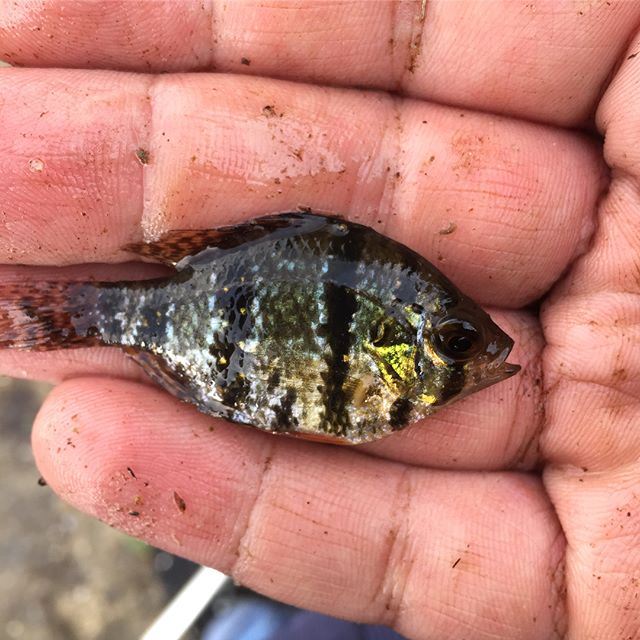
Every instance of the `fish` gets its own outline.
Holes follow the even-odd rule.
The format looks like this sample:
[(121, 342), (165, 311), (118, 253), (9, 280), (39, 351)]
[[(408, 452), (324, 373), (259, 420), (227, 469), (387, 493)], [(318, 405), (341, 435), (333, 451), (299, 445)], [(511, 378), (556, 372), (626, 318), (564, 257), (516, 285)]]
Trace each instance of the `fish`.
[(388, 436), (460, 399), (516, 374), (521, 367), (505, 362), (514, 343), (475, 302), (458, 290), (441, 272), (418, 253), (367, 226), (340, 217), (304, 210), (263, 216), (240, 224), (212, 229), (171, 231), (155, 242), (130, 244), (123, 248), (141, 260), (172, 266), (172, 275), (140, 281), (98, 282), (37, 282), (0, 285), (0, 348), (44, 350), (104, 345), (122, 347), (160, 387), (204, 413), (269, 432), (336, 444), (362, 444)]

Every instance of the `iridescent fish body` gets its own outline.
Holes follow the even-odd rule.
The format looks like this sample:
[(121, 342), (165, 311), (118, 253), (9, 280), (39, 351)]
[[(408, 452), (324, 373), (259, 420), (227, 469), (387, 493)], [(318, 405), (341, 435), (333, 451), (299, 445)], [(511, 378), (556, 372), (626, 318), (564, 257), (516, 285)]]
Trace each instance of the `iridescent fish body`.
[(127, 247), (144, 258), (174, 265), (176, 274), (168, 278), (134, 282), (100, 283), (41, 283), (6, 286), (0, 290), (0, 347), (50, 349), (99, 344), (123, 346), (159, 385), (203, 412), (272, 432), (348, 444), (372, 441), (396, 431), (453, 401), (515, 374), (520, 367), (505, 362), (514, 342), (472, 301), (455, 288), (435, 267), (406, 247), (366, 227), (337, 218), (299, 212), (260, 218), (241, 225), (209, 231), (174, 231), (156, 243)]

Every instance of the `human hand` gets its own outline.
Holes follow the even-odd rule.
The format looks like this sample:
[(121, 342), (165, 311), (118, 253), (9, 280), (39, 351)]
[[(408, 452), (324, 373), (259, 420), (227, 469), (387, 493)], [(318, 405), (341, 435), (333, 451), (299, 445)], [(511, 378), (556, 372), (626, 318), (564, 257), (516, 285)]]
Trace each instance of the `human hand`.
[[(390, 624), (409, 638), (630, 638), (639, 633), (637, 538), (640, 534), (638, 466), (638, 332), (640, 287), (637, 178), (640, 162), (636, 24), (640, 5), (626, 2), (582, 3), (302, 3), (294, 9), (282, 3), (109, 2), (54, 1), (24, 5), (4, 3), (0, 20), (0, 57), (26, 66), (78, 66), (91, 70), (7, 69), (0, 72), (0, 255), (3, 279), (88, 277), (129, 278), (153, 274), (155, 267), (126, 264), (121, 246), (177, 228), (212, 227), (301, 205), (341, 213), (398, 238), (426, 256), (491, 313), (517, 342), (511, 361), (523, 364), (522, 373), (382, 442), (350, 450), (282, 439), (208, 418), (153, 387), (119, 350), (103, 348), (42, 353), (0, 352), (2, 373), (62, 381), (45, 404), (34, 426), (33, 445), (39, 468), (52, 488), (77, 507), (151, 543), (229, 573), (245, 585), (287, 602), (355, 620)], [(99, 67), (150, 72), (211, 69), (251, 75), (137, 75), (93, 70)], [(395, 90), (396, 95), (292, 83), (252, 75)], [(595, 112), (611, 177), (606, 174), (598, 139), (585, 134)], [(541, 311), (527, 305), (544, 297)]]

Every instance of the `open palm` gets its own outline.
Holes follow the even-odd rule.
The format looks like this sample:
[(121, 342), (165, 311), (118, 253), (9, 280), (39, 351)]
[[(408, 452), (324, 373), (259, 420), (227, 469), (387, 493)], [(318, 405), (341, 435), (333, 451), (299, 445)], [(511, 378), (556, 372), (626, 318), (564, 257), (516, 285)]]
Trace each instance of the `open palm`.
[[(69, 503), (151, 543), (229, 573), (243, 584), (287, 602), (351, 619), (388, 624), (410, 638), (621, 639), (640, 635), (640, 362), (640, 231), (638, 178), (640, 155), (640, 42), (635, 42), (640, 4), (629, 2), (322, 2), (52, 1), (25, 3), (0, 2), (0, 58), (35, 69), (4, 69), (0, 74), (0, 242), (1, 278), (134, 278), (155, 273), (155, 266), (126, 264), (122, 246), (178, 228), (213, 227), (301, 205), (342, 214), (376, 228), (421, 252), (493, 315), (517, 343), (511, 361), (524, 365), (521, 374), (444, 410), (434, 417), (376, 444), (346, 449), (278, 438), (209, 418), (158, 390), (116, 349), (85, 349), (51, 353), (1, 352), (0, 368), (5, 374), (61, 381), (37, 418), (32, 441), (38, 464), (49, 484)], [(212, 70), (229, 73), (133, 74)]]

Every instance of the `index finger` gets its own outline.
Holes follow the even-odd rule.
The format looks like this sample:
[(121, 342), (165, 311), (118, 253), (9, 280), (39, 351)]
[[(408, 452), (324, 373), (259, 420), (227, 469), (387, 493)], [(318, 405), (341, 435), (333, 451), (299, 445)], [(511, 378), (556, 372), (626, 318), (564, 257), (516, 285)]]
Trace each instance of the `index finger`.
[(550, 287), (588, 240), (603, 174), (594, 145), (576, 134), (379, 94), (299, 85), (268, 79), (213, 75), (149, 77), (122, 73), (4, 69), (0, 74), (0, 190), (5, 194), (0, 215), (0, 260), (11, 263), (52, 264), (126, 260), (121, 247), (135, 239), (153, 239), (175, 228), (209, 228), (302, 205), (343, 214), (385, 232), (426, 256), (480, 303), (514, 308), (534, 300)]

